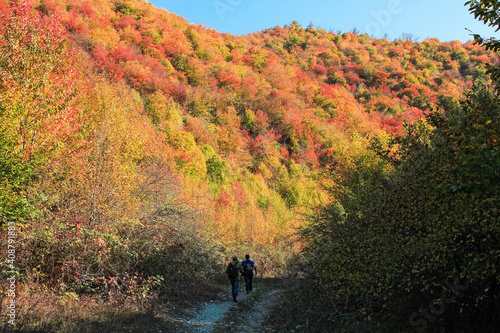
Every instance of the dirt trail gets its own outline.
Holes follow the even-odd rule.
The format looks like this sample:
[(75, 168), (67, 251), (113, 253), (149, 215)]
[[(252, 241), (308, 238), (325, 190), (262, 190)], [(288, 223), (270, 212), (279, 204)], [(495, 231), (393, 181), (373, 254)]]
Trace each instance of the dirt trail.
[(278, 300), (282, 291), (281, 289), (256, 288), (250, 295), (243, 294), (239, 296), (239, 303), (234, 303), (228, 295), (226, 291), (220, 293), (218, 299), (211, 300), (203, 305), (201, 308), (193, 308), (188, 311), (188, 315), (184, 318), (179, 318), (179, 322), (184, 327), (182, 332), (191, 333), (199, 333), (197, 332), (212, 333), (231, 332), (256, 333), (271, 332), (271, 330), (263, 326), (264, 320)]
[(240, 331), (247, 332), (267, 332), (268, 330), (263, 325), (266, 318), (273, 306), (277, 304), (282, 291), (276, 289), (267, 292), (263, 295), (262, 299), (253, 306), (250, 316), (252, 320), (244, 327), (239, 328)]

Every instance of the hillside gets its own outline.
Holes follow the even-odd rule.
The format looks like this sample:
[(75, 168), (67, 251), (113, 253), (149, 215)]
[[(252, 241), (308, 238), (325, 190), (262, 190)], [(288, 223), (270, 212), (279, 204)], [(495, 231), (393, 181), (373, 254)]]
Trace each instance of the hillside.
[[(376, 39), (353, 32), (338, 34), (293, 23), (244, 36), (234, 36), (188, 23), (185, 19), (143, 1), (98, 1), (47, 0), (9, 4), (0, 0), (0, 223), (5, 230), (15, 221), (16, 243), (16, 278), (28, 288), (43, 286), (54, 292), (78, 295), (107, 295), (107, 301), (143, 307), (153, 295), (180, 296), (187, 287), (211, 285), (230, 256), (250, 252), (267, 276), (280, 276), (288, 271), (287, 262), (305, 246), (295, 234), (316, 207), (332, 201), (331, 180), (323, 171), (350, 169), (374, 137), (384, 144), (392, 137), (405, 134), (404, 123), (411, 124), (435, 108), (447, 110), (473, 82), (486, 82), (484, 64), (498, 64), (500, 57), (476, 44), (453, 42)], [(202, 273), (196, 268), (201, 261), (209, 264)]]

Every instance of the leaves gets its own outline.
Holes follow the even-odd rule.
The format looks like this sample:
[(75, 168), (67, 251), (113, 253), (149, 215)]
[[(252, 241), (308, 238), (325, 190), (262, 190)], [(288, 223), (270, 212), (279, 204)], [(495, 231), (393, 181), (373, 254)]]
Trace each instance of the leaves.
[[(496, 63), (499, 57), (476, 44), (442, 43), (436, 40), (379, 40), (353, 32), (340, 35), (310, 26), (304, 30), (297, 22), (246, 36), (233, 36), (187, 23), (184, 19), (140, 1), (80, 3), (44, 2), (35, 8), (28, 2), (0, 3), (0, 202), (3, 222), (12, 219), (24, 220), (22, 259), (27, 278), (83, 292), (114, 292), (117, 299), (131, 295), (117, 287), (117, 281), (141, 293), (154, 289), (169, 293), (183, 282), (176, 275), (185, 270), (195, 277), (186, 284), (204, 280), (203, 274), (192, 268), (196, 255), (206, 253), (206, 260), (215, 263), (239, 251), (255, 252), (265, 273), (284, 273), (287, 258), (304, 245), (295, 235), (306, 214), (313, 214), (315, 205), (334, 202), (322, 208), (306, 233), (313, 254), (319, 256), (315, 273), (326, 294), (345, 297), (348, 306), (364, 303), (356, 318), (366, 317), (381, 309), (396, 309), (414, 296), (417, 303), (436, 292), (440, 277), (457, 276), (474, 280), (485, 291), (481, 274), (488, 276), (493, 268), (483, 264), (495, 256), (495, 228), (488, 221), (496, 217), (498, 123), (494, 109), (498, 107), (487, 95), (458, 104), (454, 101), (472, 80), (488, 82), (476, 64)], [(441, 106), (451, 114), (420, 121), (435, 106)], [(477, 244), (489, 254), (473, 252)], [(453, 270), (459, 261), (460, 272)]]
[[(465, 2), (465, 6), (469, 6), (469, 10), (474, 16), (478, 20), (491, 27), (495, 28), (495, 31), (500, 30), (500, 2), (496, 0), (492, 1), (478, 0), (474, 0)], [(500, 42), (496, 37), (484, 38), (478, 34), (471, 34), (474, 38), (474, 43), (485, 47), (485, 49), (495, 52), (500, 51)], [(487, 65), (487, 72), (496, 83), (500, 82), (500, 69), (496, 66)]]
[[(475, 87), (458, 103), (445, 112), (435, 111), (428, 116), (428, 123), (418, 121), (407, 128), (407, 134), (388, 146), (380, 141), (372, 146), (380, 160), (367, 153), (354, 159), (354, 166), (333, 174), (334, 179), (342, 179), (340, 186), (333, 188), (334, 203), (323, 207), (304, 232), (309, 244), (307, 251), (313, 266), (312, 277), (333, 301), (346, 300), (345, 306), (349, 311), (359, 308), (360, 304), (372, 307), (366, 315), (381, 316), (382, 323), (389, 318), (399, 318), (393, 329), (402, 329), (409, 315), (407, 309), (424, 307), (433, 299), (438, 298), (445, 280), (460, 281), (468, 286), (460, 294), (460, 316), (457, 307), (447, 308), (436, 325), (456, 329), (465, 327), (479, 331), (496, 322), (490, 316), (498, 305), (496, 264), (499, 259), (498, 243), (494, 240), (500, 237), (498, 205), (500, 190), (498, 147), (485, 133), (495, 136), (499, 134), (500, 107), (497, 96), (485, 87)], [(474, 311), (481, 307), (481, 314)]]

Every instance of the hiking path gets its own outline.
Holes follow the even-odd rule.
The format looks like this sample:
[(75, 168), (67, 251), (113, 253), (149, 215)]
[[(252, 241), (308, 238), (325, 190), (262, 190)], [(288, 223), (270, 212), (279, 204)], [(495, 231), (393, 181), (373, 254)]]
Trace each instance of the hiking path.
[(232, 301), (230, 288), (227, 286), (218, 293), (216, 297), (198, 306), (186, 310), (184, 315), (176, 320), (181, 331), (178, 332), (195, 333), (201, 332), (206, 333), (238, 332), (247, 333), (257, 333), (274, 332), (271, 328), (266, 327), (265, 320), (273, 307), (277, 304), (280, 297), (284, 289), (257, 284), (249, 295), (245, 293), (244, 283), (240, 283), (240, 292), (237, 303)]

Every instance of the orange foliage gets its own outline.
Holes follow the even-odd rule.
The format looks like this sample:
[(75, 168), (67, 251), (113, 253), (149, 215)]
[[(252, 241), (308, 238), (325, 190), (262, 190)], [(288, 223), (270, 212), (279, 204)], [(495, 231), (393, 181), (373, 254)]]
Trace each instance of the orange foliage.
[[(354, 33), (339, 35), (312, 28), (304, 29), (295, 22), (289, 26), (270, 29), (246, 36), (233, 36), (190, 24), (176, 15), (155, 8), (145, 1), (91, 1), (48, 0), (36, 4), (42, 16), (26, 1), (22, 10), (8, 20), (10, 7), (0, 0), (0, 22), (2, 55), (1, 98), (9, 96), (11, 104), (26, 102), (30, 109), (23, 115), (7, 121), (11, 129), (20, 128), (20, 147), (28, 154), (59, 145), (78, 135), (83, 142), (75, 155), (74, 166), (66, 161), (78, 184), (73, 194), (87, 209), (82, 220), (93, 226), (119, 221), (137, 221), (148, 215), (159, 200), (170, 198), (161, 189), (163, 177), (175, 180), (182, 193), (177, 198), (194, 199), (198, 190), (205, 196), (202, 204), (193, 199), (189, 204), (207, 216), (204, 230), (233, 252), (242, 238), (250, 238), (263, 247), (276, 249), (288, 246), (287, 240), (301, 222), (295, 213), (308, 211), (314, 203), (300, 199), (321, 192), (320, 180), (311, 181), (310, 187), (298, 188), (299, 180), (314, 179), (322, 168), (333, 163), (344, 147), (350, 147), (359, 135), (402, 134), (401, 121), (413, 122), (440, 101), (458, 96), (471, 79), (480, 78), (481, 74), (462, 63), (498, 63), (498, 56), (473, 44), (445, 43), (432, 39), (420, 43), (380, 40)], [(76, 58), (91, 69), (79, 76), (74, 62)], [(21, 37), (6, 39), (4, 31), (16, 28)], [(217, 185), (207, 177), (209, 170), (220, 172)], [(82, 221), (79, 208), (74, 208), (72, 221)], [(51, 59), (42, 59), (33, 49), (32, 43)], [(23, 35), (22, 25), (28, 26), (31, 36)], [(41, 81), (45, 87), (37, 91), (31, 88)], [(147, 182), (152, 177), (158, 181), (154, 186)], [(25, 17), (26, 21), (15, 21), (16, 17)], [(94, 238), (104, 248), (103, 239)], [(30, 60), (32, 67), (22, 66)], [(106, 82), (99, 81), (100, 73)]]

